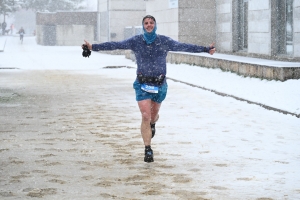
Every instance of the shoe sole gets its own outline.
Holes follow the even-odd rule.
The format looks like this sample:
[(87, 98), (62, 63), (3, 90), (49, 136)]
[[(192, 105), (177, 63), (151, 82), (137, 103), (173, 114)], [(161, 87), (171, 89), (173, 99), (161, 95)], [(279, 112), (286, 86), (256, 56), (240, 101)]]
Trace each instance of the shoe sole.
[(153, 157), (148, 157), (147, 155), (144, 159), (144, 162), (149, 162), (147, 163), (151, 162), (155, 162), (154, 161)]

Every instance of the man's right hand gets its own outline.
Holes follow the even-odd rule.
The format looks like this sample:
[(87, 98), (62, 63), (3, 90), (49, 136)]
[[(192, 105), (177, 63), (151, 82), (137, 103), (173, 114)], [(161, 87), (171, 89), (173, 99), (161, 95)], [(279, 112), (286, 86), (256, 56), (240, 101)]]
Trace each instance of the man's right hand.
[[(91, 45), (88, 41), (84, 40), (85, 44), (87, 45), (89, 50), (92, 50), (92, 43)], [(83, 49), (83, 46), (82, 47)]]

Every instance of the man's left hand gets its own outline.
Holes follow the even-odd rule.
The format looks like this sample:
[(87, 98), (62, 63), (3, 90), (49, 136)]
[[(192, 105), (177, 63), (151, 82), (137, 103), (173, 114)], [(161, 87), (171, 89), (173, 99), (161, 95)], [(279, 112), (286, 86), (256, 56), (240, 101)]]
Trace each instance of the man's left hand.
[(212, 55), (216, 52), (216, 48), (214, 47), (215, 43), (213, 43), (209, 46), (210, 48), (210, 49), (208, 53), (211, 55)]

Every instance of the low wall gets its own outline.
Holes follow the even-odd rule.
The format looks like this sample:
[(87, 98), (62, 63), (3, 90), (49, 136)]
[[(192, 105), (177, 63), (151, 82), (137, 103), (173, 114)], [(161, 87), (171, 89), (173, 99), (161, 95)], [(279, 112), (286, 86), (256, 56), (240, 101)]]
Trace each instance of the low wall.
[[(292, 67), (285, 66), (279, 67), (281, 66), (275, 66), (265, 64), (258, 62), (256, 64), (232, 60), (217, 58), (213, 56), (201, 56), (192, 54), (169, 52), (167, 58), (167, 62), (172, 63), (179, 64), (183, 63), (186, 64), (193, 65), (210, 68), (220, 68), (221, 70), (233, 72), (239, 75), (244, 76), (253, 77), (271, 80), (277, 80), (284, 81), (290, 79), (300, 79), (300, 63), (294, 63)], [(126, 58), (133, 60), (135, 60), (134, 54), (130, 51), (126, 51), (125, 54)], [(276, 61), (272, 61), (273, 63), (282, 64), (284, 65), (284, 62)]]

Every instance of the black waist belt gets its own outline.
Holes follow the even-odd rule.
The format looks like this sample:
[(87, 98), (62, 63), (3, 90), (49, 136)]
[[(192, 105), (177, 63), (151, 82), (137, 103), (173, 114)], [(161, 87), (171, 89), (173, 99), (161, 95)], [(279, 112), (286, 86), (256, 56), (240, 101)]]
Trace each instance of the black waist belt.
[(139, 74), (138, 73), (137, 78), (140, 83), (149, 83), (153, 84), (160, 85), (164, 82), (165, 76), (166, 75), (161, 75), (157, 77), (153, 77), (145, 76), (141, 74)]

